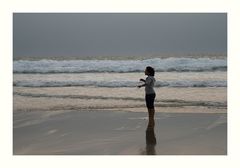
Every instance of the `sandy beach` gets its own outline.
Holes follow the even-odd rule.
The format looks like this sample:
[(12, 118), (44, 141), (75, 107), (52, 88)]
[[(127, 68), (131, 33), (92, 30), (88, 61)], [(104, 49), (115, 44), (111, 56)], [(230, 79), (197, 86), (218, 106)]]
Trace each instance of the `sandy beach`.
[(148, 122), (147, 117), (147, 113), (137, 112), (102, 110), (84, 110), (80, 111), (68, 110), (61, 111), (15, 111), (13, 114), (13, 154), (16, 155), (149, 155), (201, 155), (205, 154), (210, 155), (227, 155), (227, 113), (165, 113), (157, 112), (155, 116), (156, 125), (153, 131), (146, 131)]
[[(93, 86), (49, 87), (25, 87), (13, 86), (13, 154), (16, 155), (146, 155), (150, 154), (163, 155), (227, 155), (227, 87), (165, 87), (155, 88), (157, 96), (155, 102), (155, 107), (156, 113), (155, 118), (156, 124), (154, 130), (147, 130), (148, 120), (148, 116), (144, 98), (144, 90), (132, 87), (97, 87)], [(26, 74), (23, 75), (15, 74), (14, 79), (16, 81), (23, 77), (34, 82), (39, 75), (33, 76)], [(61, 80), (68, 79), (66, 75), (80, 80), (82, 75), (71, 75), (61, 74)], [(55, 81), (54, 75), (50, 75), (49, 79)], [(119, 74), (125, 76), (134, 74)], [(189, 77), (186, 73), (184, 77)], [(169, 78), (168, 74), (164, 75)]]

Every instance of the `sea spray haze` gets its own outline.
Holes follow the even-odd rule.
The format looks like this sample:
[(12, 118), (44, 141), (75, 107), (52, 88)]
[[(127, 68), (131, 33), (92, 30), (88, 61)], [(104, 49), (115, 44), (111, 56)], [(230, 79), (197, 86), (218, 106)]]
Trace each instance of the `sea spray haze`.
[[(211, 74), (225, 72), (227, 68), (227, 63), (226, 59), (195, 58), (168, 58), (164, 59), (156, 58), (155, 59), (145, 60), (76, 60), (67, 60), (63, 61), (51, 60), (29, 61), (14, 61), (14, 66), (13, 73), (18, 74), (31, 74), (31, 79), (25, 80), (14, 80), (14, 86), (36, 87), (39, 86), (43, 87), (64, 86), (76, 86), (123, 87), (135, 87), (137, 84), (137, 79), (126, 75), (129, 73), (141, 73), (143, 68), (151, 64), (155, 68), (156, 72), (166, 72), (179, 73), (183, 75), (187, 75), (191, 74), (182, 72), (197, 72), (194, 74), (200, 76), (202, 75)], [(177, 79), (169, 81), (162, 79), (156, 82), (155, 87), (161, 87), (165, 86), (174, 87), (222, 87), (226, 87), (226, 79), (214, 80), (210, 78), (207, 80), (203, 79), (195, 80), (197, 78), (185, 80)], [(94, 74), (98, 72), (95, 76), (101, 76), (99, 73), (115, 73), (113, 79), (95, 79)], [(67, 75), (72, 78), (66, 81), (63, 77), (60, 81), (60, 74)], [(81, 73), (88, 73), (89, 77), (82, 78)], [(119, 75), (124, 76), (120, 73), (125, 73), (125, 78), (119, 79)], [(54, 74), (58, 75), (58, 80), (54, 81)], [(41, 76), (37, 75), (37, 78), (34, 78), (34, 74), (43, 74)], [(44, 78), (44, 76), (48, 76), (51, 75), (51, 80), (48, 78)], [(73, 75), (75, 75), (75, 79)]]

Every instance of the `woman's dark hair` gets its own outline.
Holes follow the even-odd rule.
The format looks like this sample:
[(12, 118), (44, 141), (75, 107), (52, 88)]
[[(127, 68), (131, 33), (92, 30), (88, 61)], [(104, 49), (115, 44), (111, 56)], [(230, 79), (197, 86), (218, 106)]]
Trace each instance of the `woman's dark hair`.
[(155, 72), (154, 68), (150, 67), (152, 66), (147, 66), (146, 69), (150, 76), (154, 76)]

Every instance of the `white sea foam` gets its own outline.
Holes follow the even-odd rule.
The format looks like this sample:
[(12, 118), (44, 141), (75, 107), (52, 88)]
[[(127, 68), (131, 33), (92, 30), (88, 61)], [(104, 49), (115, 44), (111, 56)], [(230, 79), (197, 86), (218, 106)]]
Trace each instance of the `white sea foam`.
[[(77, 86), (86, 86), (105, 87), (136, 87), (138, 84), (138, 82), (130, 81), (92, 81), (68, 81), (70, 80), (64, 81), (53, 81), (35, 80), (29, 81), (19, 80), (15, 80), (13, 84), (14, 86), (31, 87), (58, 87)], [(155, 87), (226, 87), (228, 82), (224, 81), (214, 81), (208, 80), (210, 81), (157, 81), (155, 85)]]
[(146, 66), (153, 66), (157, 72), (168, 72), (175, 71), (179, 72), (192, 71), (227, 71), (227, 59), (220, 59), (200, 58), (194, 59), (196, 58), (168, 58), (164, 59), (158, 58), (153, 59), (143, 60), (65, 60), (61, 61), (53, 60), (46, 60), (32, 61), (22, 60), (14, 61), (13, 66), (13, 72), (16, 73), (73, 73), (96, 72), (117, 72), (121, 73), (128, 72), (143, 72)]

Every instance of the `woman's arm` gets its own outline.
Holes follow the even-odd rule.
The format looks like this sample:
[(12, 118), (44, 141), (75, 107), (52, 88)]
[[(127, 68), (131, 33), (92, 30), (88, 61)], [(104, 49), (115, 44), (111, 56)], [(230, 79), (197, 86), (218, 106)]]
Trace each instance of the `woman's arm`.
[(139, 80), (145, 83), (141, 85), (136, 86), (139, 88), (140, 88), (144, 86), (146, 86), (146, 80), (142, 79)]
[(142, 86), (146, 86), (145, 82), (144, 84), (136, 86), (139, 88), (144, 87)]

